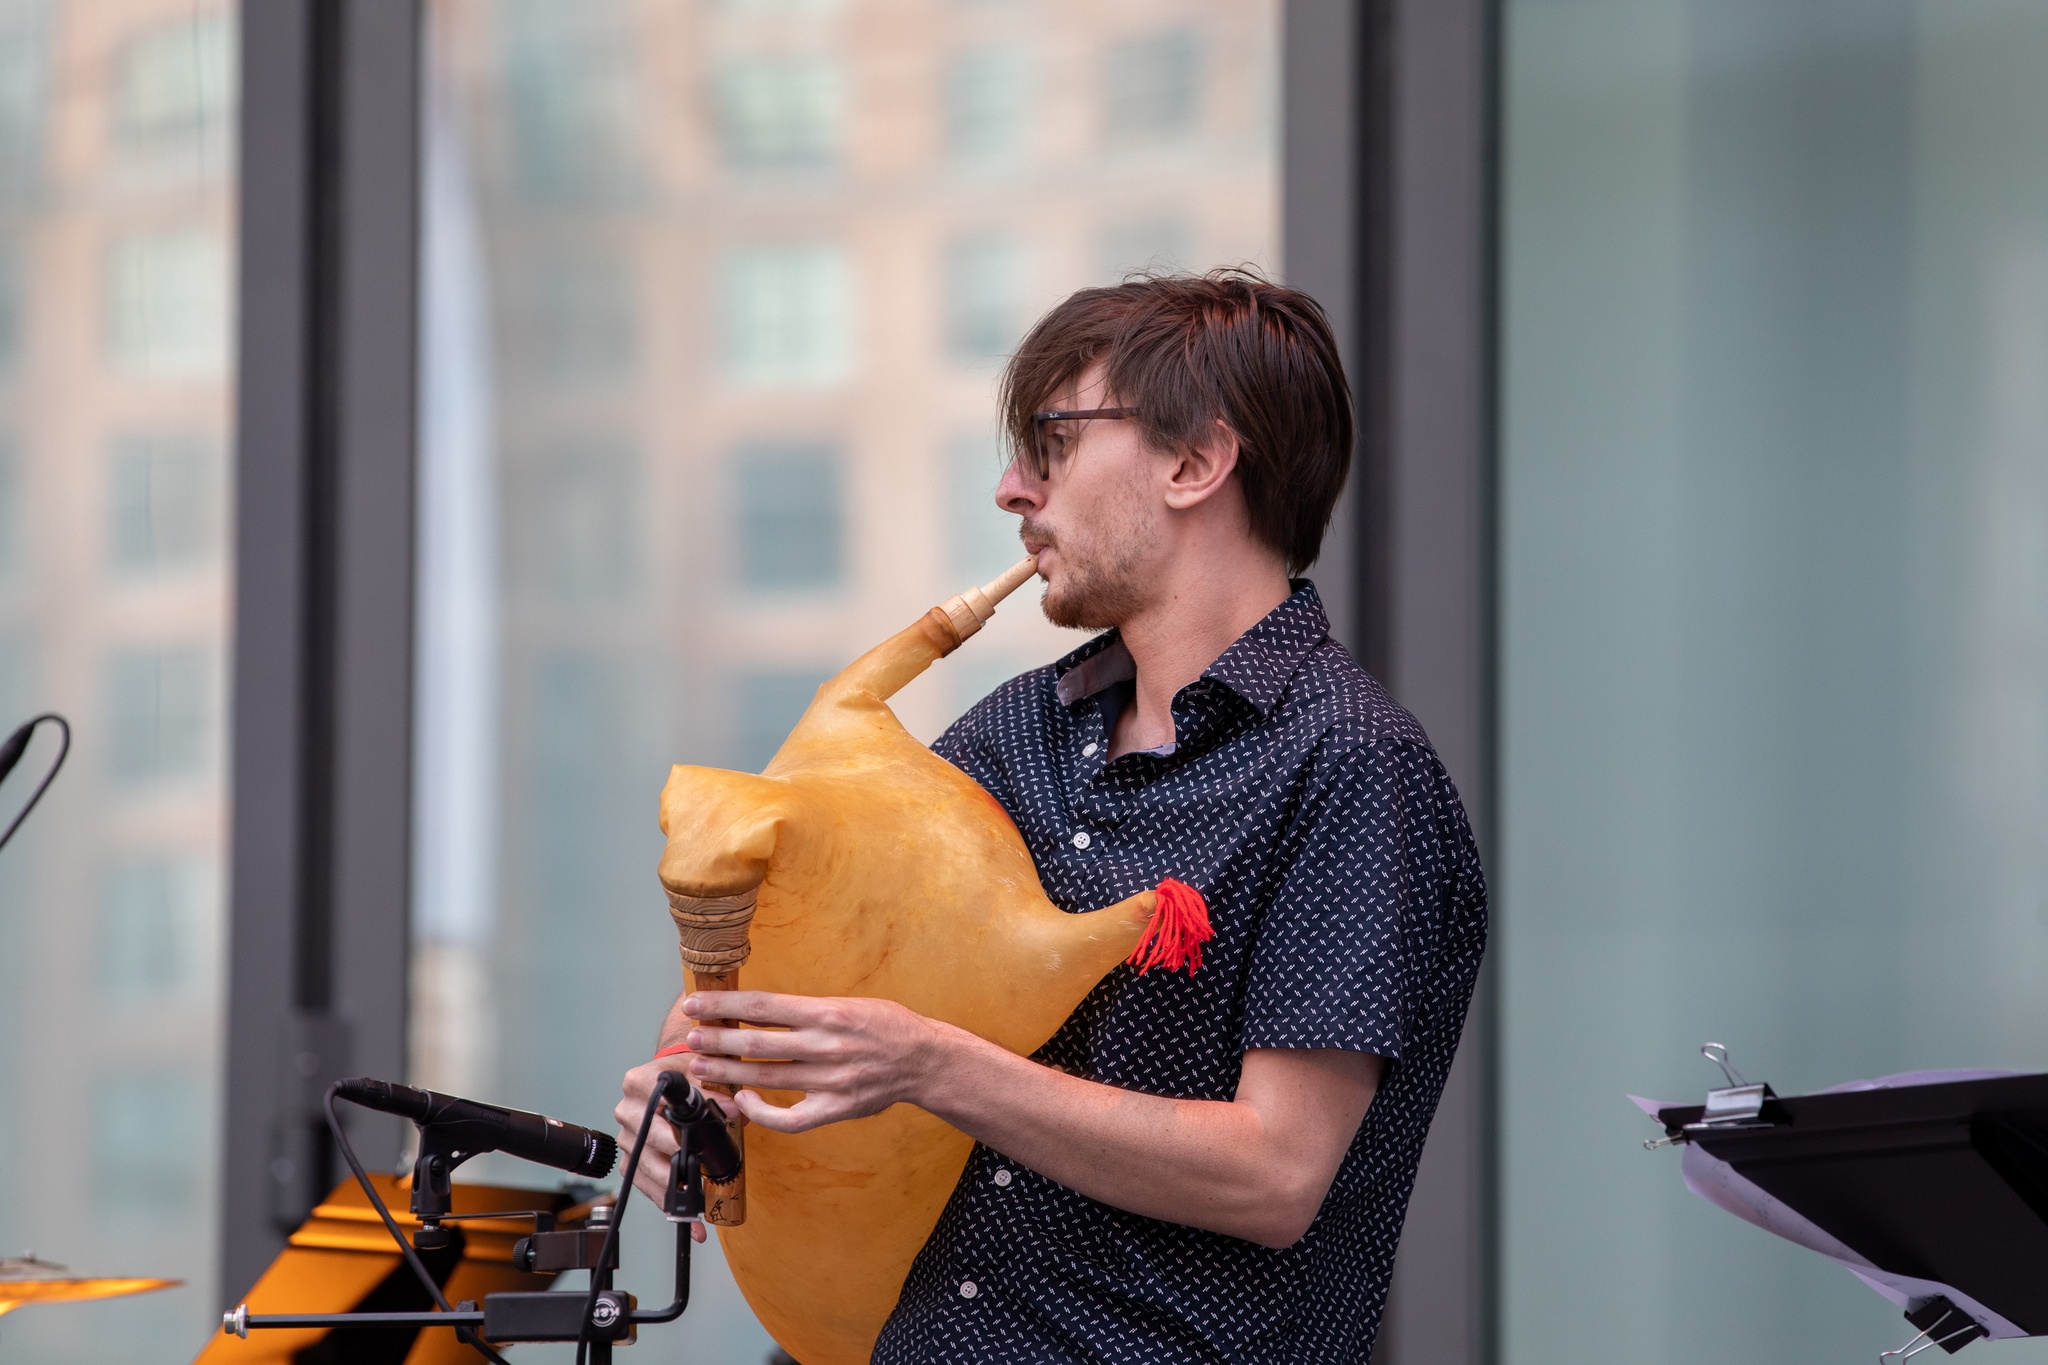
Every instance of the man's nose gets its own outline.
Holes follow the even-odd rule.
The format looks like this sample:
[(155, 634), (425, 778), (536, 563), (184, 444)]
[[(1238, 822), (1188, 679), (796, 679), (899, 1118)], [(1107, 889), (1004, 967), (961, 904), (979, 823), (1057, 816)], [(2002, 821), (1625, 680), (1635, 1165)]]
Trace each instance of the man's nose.
[(1016, 461), (1006, 467), (995, 494), (995, 501), (1000, 509), (1011, 514), (1031, 515), (1041, 510), (1045, 504), (1044, 485), (1024, 480)]

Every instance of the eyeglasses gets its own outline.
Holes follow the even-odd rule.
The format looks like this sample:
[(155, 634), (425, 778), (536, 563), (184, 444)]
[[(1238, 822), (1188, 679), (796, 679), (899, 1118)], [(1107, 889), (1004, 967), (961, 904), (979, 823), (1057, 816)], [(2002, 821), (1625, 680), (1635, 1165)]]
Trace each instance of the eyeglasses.
[(1032, 413), (1032, 442), (1027, 453), (1030, 457), (1030, 468), (1040, 483), (1048, 480), (1053, 460), (1064, 457), (1073, 437), (1048, 429), (1049, 423), (1091, 420), (1118, 420), (1134, 418), (1140, 414), (1138, 409), (1125, 407), (1078, 410), (1050, 410)]

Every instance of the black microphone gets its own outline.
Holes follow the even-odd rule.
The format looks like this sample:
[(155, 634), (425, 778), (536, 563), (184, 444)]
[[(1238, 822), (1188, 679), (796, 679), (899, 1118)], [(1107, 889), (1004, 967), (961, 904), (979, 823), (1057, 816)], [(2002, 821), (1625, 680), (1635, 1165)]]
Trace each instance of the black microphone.
[(336, 1096), (370, 1109), (409, 1118), (424, 1129), (430, 1126), (465, 1156), (497, 1151), (587, 1177), (602, 1178), (610, 1173), (617, 1159), (617, 1143), (611, 1136), (551, 1118), (370, 1078), (339, 1081)]

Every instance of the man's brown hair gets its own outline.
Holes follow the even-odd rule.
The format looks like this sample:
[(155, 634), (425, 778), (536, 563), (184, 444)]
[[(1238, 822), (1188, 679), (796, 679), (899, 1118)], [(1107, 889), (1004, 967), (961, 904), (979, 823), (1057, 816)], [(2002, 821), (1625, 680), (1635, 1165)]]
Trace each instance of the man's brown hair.
[(1000, 402), (1013, 448), (1026, 450), (1033, 439), (1032, 413), (1050, 407), (1052, 396), (1098, 359), (1104, 366), (1109, 403), (1132, 406), (1150, 445), (1172, 451), (1199, 443), (1219, 418), (1239, 439), (1238, 471), (1254, 536), (1282, 555), (1291, 574), (1314, 562), (1350, 466), (1354, 414), (1336, 343), (1323, 310), (1311, 297), (1235, 267), (1198, 276), (1145, 274), (1117, 285), (1079, 290), (1046, 314), (1028, 333), (1003, 373)]

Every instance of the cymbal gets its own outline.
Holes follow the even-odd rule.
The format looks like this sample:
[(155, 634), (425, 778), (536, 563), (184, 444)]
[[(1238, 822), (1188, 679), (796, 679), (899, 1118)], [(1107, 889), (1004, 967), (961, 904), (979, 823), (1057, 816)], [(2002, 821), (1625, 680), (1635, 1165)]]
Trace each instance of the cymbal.
[(52, 1278), (30, 1279), (0, 1278), (0, 1316), (29, 1302), (60, 1302), (107, 1298), (154, 1291), (181, 1285), (182, 1280), (126, 1277), (105, 1277), (101, 1278)]

